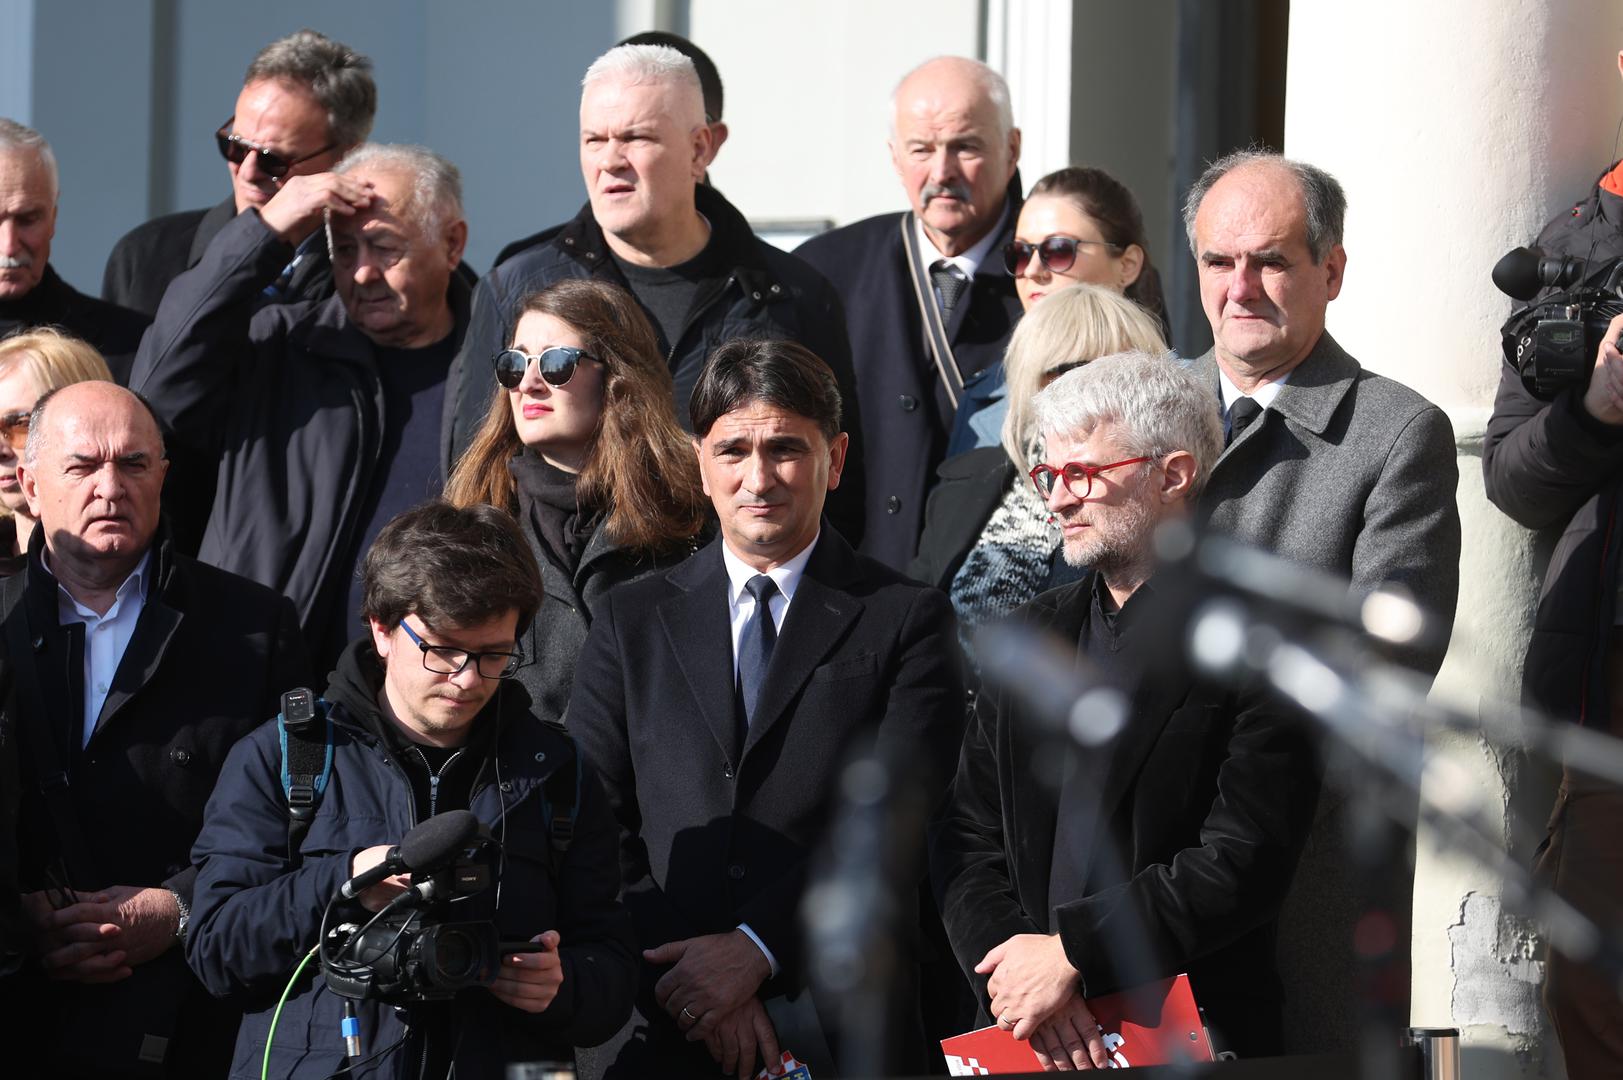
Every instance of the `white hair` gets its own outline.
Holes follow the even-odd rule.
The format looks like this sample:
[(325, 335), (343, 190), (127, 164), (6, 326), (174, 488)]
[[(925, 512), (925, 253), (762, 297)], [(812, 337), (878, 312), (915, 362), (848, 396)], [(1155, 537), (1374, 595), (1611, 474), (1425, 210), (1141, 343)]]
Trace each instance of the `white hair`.
[(441, 155), (425, 147), (409, 144), (365, 143), (346, 155), (334, 169), (335, 173), (344, 174), (366, 166), (402, 171), (413, 177), (409, 206), (395, 211), (402, 216), (411, 216), (426, 236), (437, 239), (446, 224), (463, 217), (461, 178), (457, 167)]
[(59, 176), (57, 162), (49, 144), (39, 132), (17, 121), (0, 116), (0, 154), (27, 151), (35, 153), (46, 171), (50, 186), (51, 200), (54, 204), (59, 196)]
[(903, 87), (912, 77), (933, 64), (948, 62), (965, 69), (981, 93), (994, 106), (999, 127), (1000, 141), (1006, 141), (1015, 126), (1013, 117), (1009, 88), (1003, 76), (986, 64), (976, 59), (952, 56), (937, 56), (923, 62), (904, 74), (892, 91), (889, 109), (891, 132), (894, 136), (898, 97)]
[(616, 46), (598, 57), (588, 68), (582, 80), (583, 91), (601, 81), (612, 80), (628, 84), (659, 83), (670, 85), (677, 90), (683, 112), (691, 112), (695, 127), (704, 123), (705, 113), (702, 86), (694, 63), (679, 51), (667, 45), (638, 44)]
[(1205, 384), (1186, 364), (1169, 354), (1129, 351), (1100, 358), (1064, 374), (1035, 396), (1033, 403), (1038, 425), (1045, 437), (1060, 436), (1081, 441), (1102, 424), (1115, 422), (1128, 455), (1159, 458), (1176, 451), (1187, 451), (1196, 460), (1197, 472), (1189, 497), (1199, 495), (1223, 446), (1223, 427), (1215, 388)]

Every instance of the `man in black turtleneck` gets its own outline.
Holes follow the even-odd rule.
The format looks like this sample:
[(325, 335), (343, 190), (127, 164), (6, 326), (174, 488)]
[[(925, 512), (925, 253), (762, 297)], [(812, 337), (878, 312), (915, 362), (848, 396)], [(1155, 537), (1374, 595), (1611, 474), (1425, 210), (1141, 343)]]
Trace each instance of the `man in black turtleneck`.
[(55, 229), (59, 186), (56, 158), (40, 133), (15, 121), (0, 116), (0, 336), (41, 326), (54, 326), (89, 342), (105, 356), (117, 382), (127, 383), (132, 358), (149, 321), (143, 314), (79, 293), (64, 281), (48, 263)]

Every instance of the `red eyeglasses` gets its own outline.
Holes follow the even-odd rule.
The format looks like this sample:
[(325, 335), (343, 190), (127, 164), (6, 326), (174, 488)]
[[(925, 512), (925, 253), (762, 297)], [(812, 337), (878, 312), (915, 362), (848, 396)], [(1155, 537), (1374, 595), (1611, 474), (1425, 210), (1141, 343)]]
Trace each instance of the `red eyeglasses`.
[(1079, 463), (1069, 463), (1057, 468), (1047, 464), (1040, 464), (1033, 468), (1028, 475), (1045, 501), (1050, 497), (1056, 483), (1062, 482), (1069, 493), (1077, 499), (1087, 499), (1091, 494), (1094, 478), (1104, 472), (1129, 465), (1153, 461), (1152, 457), (1142, 456), (1102, 465), (1087, 465)]

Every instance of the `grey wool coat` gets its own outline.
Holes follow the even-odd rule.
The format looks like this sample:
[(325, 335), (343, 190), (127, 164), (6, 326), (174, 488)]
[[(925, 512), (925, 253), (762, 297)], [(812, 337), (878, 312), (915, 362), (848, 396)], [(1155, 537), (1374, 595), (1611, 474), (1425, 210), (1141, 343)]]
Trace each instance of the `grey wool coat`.
[[(1441, 664), (1455, 611), (1461, 536), (1456, 500), (1458, 474), (1452, 426), (1442, 410), (1399, 382), (1366, 371), (1325, 332), (1279, 392), (1277, 399), (1223, 452), (1200, 499), (1200, 513), (1211, 528), (1299, 562), (1348, 577), (1358, 593), (1390, 581), (1403, 585), (1441, 622), (1437, 640), (1403, 658), (1433, 676)], [(1402, 898), (1412, 894), (1413, 865), (1400, 855), (1389, 860), (1380, 874), (1355, 865), (1349, 854), (1350, 804), (1344, 786), (1327, 785), (1279, 922), (1278, 963), (1286, 991), (1285, 1051), (1295, 1053), (1351, 1048), (1358, 1041), (1358, 975), (1351, 935), (1370, 886)], [(1219, 378), (1214, 354), (1196, 359), (1193, 368), (1215, 388)], [(1409, 911), (1396, 910), (1398, 941), (1408, 941)]]

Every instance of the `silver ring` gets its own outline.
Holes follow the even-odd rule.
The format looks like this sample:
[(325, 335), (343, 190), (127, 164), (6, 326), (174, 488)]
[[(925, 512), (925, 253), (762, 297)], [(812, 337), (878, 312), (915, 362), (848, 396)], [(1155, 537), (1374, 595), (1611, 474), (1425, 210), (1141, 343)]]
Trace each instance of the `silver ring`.
[(687, 1006), (684, 1006), (681, 1010), (681, 1015), (686, 1016), (691, 1022), (697, 1023), (699, 1018), (693, 1015), (689, 1010)]

